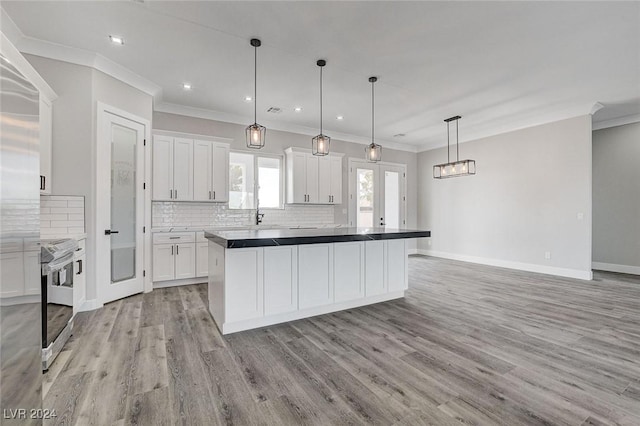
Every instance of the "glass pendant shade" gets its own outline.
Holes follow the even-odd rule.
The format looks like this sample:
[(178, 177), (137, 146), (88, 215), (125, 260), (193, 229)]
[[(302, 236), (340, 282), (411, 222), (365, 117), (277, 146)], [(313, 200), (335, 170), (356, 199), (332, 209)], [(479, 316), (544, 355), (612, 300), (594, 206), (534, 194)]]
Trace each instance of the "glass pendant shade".
[(437, 179), (442, 179), (447, 178), (464, 176), (476, 174), (475, 160), (466, 159), (468, 160), (461, 160), (454, 162), (441, 164), (433, 166), (433, 177)]
[(369, 162), (377, 162), (381, 161), (382, 155), (382, 146), (374, 143), (372, 141), (372, 143), (368, 145), (365, 149), (366, 155), (366, 160)]
[(320, 134), (312, 138), (312, 151), (313, 155), (320, 156), (325, 156), (329, 154), (330, 145), (331, 137), (321, 134)]
[(246, 136), (247, 148), (260, 149), (265, 146), (266, 132), (266, 127), (260, 125), (255, 123), (246, 128)]
[[(476, 174), (476, 167), (475, 160), (465, 159), (467, 160), (459, 160), (458, 120), (463, 117), (459, 116), (454, 116), (443, 121), (447, 122), (447, 163), (438, 164), (433, 166), (433, 177), (436, 179), (442, 179), (454, 177), (467, 176)], [(449, 126), (451, 121), (456, 121), (456, 161), (450, 161)]]
[(260, 149), (265, 146), (266, 134), (266, 127), (262, 126), (257, 123), (257, 48), (262, 45), (260, 39), (251, 39), (250, 43), (253, 48), (254, 46), (254, 95), (253, 99), (254, 107), (254, 123), (250, 125), (246, 128), (246, 144), (248, 148), (256, 149)]

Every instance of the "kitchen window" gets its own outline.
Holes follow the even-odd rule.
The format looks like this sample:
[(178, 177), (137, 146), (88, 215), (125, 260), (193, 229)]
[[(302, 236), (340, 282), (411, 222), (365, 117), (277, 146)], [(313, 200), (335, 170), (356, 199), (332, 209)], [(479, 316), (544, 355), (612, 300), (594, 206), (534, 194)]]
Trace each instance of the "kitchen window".
[(283, 157), (275, 155), (255, 154), (244, 152), (230, 152), (229, 181), (229, 209), (255, 209), (258, 202), (260, 208), (283, 209)]

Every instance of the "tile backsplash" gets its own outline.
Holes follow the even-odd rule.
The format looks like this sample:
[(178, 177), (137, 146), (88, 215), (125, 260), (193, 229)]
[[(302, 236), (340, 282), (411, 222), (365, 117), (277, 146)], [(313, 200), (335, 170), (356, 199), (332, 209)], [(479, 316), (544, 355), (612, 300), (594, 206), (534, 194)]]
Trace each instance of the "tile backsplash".
[[(255, 224), (255, 210), (230, 210), (226, 204), (200, 203), (153, 202), (152, 211), (152, 224), (153, 228), (176, 227), (210, 227), (243, 226)], [(329, 205), (325, 206), (286, 205), (283, 210), (261, 210), (265, 215), (262, 220), (264, 225), (327, 225), (334, 224), (334, 206)]]
[(40, 227), (41, 235), (52, 234), (58, 235), (75, 234), (80, 234), (85, 233), (85, 201), (83, 196), (68, 196), (44, 195), (40, 197)]

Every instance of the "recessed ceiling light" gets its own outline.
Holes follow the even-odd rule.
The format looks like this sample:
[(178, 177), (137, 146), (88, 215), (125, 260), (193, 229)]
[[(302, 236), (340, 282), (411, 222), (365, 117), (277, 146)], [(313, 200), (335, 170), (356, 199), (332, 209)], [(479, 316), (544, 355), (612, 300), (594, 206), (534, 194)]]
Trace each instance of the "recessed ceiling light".
[(183, 85), (182, 85), (184, 90), (190, 90), (192, 89), (192, 85), (189, 83), (183, 83)]
[(124, 45), (124, 40), (123, 38), (118, 36), (110, 35), (109, 37), (112, 43), (120, 45)]
[(252, 97), (250, 96), (245, 96), (244, 101), (246, 102), (250, 102), (252, 101)]
[(343, 120), (344, 118), (344, 116), (340, 115), (336, 116), (336, 119), (339, 120)]
[(302, 108), (300, 107), (295, 107), (294, 110), (296, 112), (301, 112), (302, 110)]

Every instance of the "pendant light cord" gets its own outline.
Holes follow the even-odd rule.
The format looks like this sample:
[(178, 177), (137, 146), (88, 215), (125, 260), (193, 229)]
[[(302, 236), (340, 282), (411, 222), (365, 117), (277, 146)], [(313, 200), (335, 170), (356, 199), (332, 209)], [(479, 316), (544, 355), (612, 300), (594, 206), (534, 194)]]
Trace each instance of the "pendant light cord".
[(458, 120), (456, 120), (456, 147), (457, 151), (456, 156), (456, 162), (460, 161), (459, 160), (459, 143), (458, 134), (459, 136)]
[(323, 95), (323, 89), (322, 85), (323, 83), (323, 68), (321, 65), (320, 70), (320, 135), (324, 134), (323, 133), (322, 131), (323, 123), (323, 99), (322, 93)]
[(447, 163), (450, 163), (450, 124), (451, 123), (447, 122)]
[(375, 105), (374, 98), (374, 81), (371, 82), (372, 86), (372, 144), (375, 144), (374, 131), (375, 112), (374, 105)]
[(257, 124), (257, 46), (254, 46), (254, 124)]

